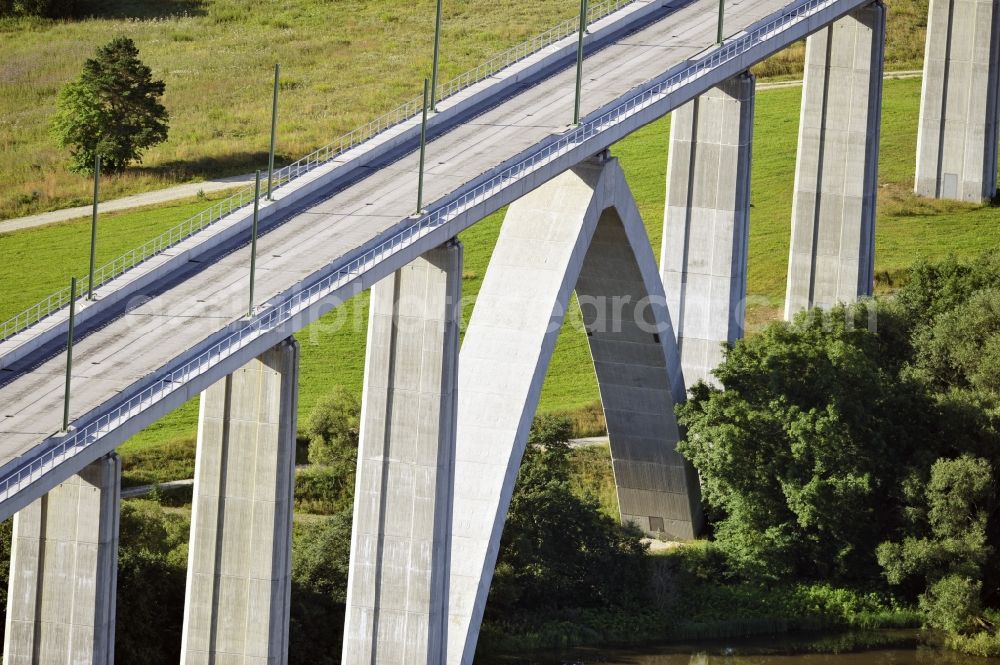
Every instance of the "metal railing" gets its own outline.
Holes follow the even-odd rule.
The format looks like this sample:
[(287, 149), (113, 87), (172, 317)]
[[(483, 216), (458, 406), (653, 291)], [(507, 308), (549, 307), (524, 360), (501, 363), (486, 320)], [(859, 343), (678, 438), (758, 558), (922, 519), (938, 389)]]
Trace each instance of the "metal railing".
[(302, 312), (317, 303), (388, 257), (402, 250), (464, 212), (488, 200), (519, 180), (612, 127), (647, 108), (706, 72), (742, 55), (758, 44), (817, 10), (836, 4), (842, 0), (804, 0), (775, 19), (730, 42), (708, 57), (692, 64), (665, 80), (637, 93), (612, 109), (582, 125), (441, 207), (435, 209), (330, 275), (250, 320), (246, 326), (228, 336), (110, 412), (89, 423), (43, 454), (6, 474), (0, 481), (0, 502), (5, 500), (39, 478), (50, 469), (98, 441), (119, 426), (233, 355), (263, 334), (278, 329)]
[[(443, 98), (453, 95), (483, 80), (561, 40), (578, 32), (579, 18), (575, 16), (564, 21), (529, 40), (500, 53), (478, 67), (453, 78), (442, 86), (439, 97)], [(637, 0), (606, 0), (588, 7), (588, 24), (601, 19), (631, 4)]]
[[(97, 269), (94, 278), (94, 289), (102, 286), (139, 264), (189, 238), (251, 202), (253, 198), (253, 186), (247, 186), (138, 247), (127, 252)], [(309, 172), (388, 129), (415, 117), (422, 110), (423, 98), (418, 97), (404, 103), (290, 164), (275, 171), (271, 185), (275, 189)], [(450, 80), (442, 86), (438, 99), (449, 97), (493, 75), (511, 65), (576, 32), (577, 18), (566, 20), (544, 32), (493, 57), (485, 63)], [(66, 307), (69, 303), (69, 288), (65, 287), (0, 324), (0, 343)], [(638, 0), (604, 0), (587, 11), (592, 23)]]

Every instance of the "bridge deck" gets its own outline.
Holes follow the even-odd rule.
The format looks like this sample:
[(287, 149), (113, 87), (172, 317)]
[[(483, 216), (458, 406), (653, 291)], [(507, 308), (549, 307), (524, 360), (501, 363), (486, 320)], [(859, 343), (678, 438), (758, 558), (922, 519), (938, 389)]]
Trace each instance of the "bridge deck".
[[(77, 342), (75, 350), (72, 411), (73, 419), (106, 403), (141, 378), (152, 373), (247, 313), (249, 250), (246, 245)], [(418, 156), (414, 152), (388, 166), (375, 170), (355, 184), (294, 217), (259, 239), (256, 288), (259, 303), (290, 289), (312, 273), (390, 228), (415, 211)], [(574, 72), (570, 66), (428, 143), (425, 200), (434, 201), (549, 136), (566, 130), (572, 117)], [(617, 99), (633, 88), (713, 45), (716, 31), (717, 0), (698, 0), (586, 58), (582, 111), (589, 112)], [(22, 456), (61, 428), (65, 357), (60, 353), (0, 388), (0, 465)], [(727, 3), (727, 33), (733, 33), (786, 6), (788, 0), (744, 0)]]

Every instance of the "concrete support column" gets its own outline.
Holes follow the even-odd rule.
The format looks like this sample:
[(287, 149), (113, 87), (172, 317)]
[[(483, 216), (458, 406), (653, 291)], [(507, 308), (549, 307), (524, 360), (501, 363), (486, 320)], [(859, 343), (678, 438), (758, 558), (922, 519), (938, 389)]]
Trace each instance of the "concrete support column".
[(930, 0), (917, 152), (915, 192), (923, 196), (978, 202), (994, 196), (997, 186), (998, 102), (1000, 83), (1000, 8), (995, 0)]
[(296, 340), (289, 338), (206, 390), (201, 399), (181, 660), (182, 665), (236, 664), (279, 665), (287, 662), (291, 557), (291, 539), (299, 350)]
[(660, 266), (671, 319), (675, 324), (686, 386), (690, 387), (700, 380), (712, 381), (710, 373), (723, 359), (722, 343), (733, 343), (744, 335), (755, 80), (748, 72), (727, 82), (673, 112), (667, 172), (667, 194)]
[(665, 300), (659, 289), (647, 287), (647, 277), (658, 286), (655, 260), (639, 218), (627, 229), (615, 208), (602, 213), (585, 258), (576, 288), (598, 381), (610, 442), (613, 469), (622, 522), (631, 522), (650, 535), (685, 540), (696, 538), (702, 526), (702, 514), (697, 473), (676, 450), (680, 434), (672, 407), (685, 398), (685, 389), (681, 383), (674, 340), (660, 337), (674, 335), (663, 312)]
[(609, 428), (614, 469), (623, 519), (636, 522), (644, 529), (686, 538), (696, 533), (701, 519), (699, 489), (693, 473), (675, 448), (679, 435), (672, 406), (685, 397), (675, 334), (669, 320), (663, 286), (643, 223), (617, 160), (598, 158), (586, 162), (522, 197), (509, 208), (462, 345), (460, 363), (447, 662), (452, 665), (472, 663), (505, 520), (548, 365), (574, 289), (580, 298)]
[(114, 648), (121, 463), (117, 455), (112, 454), (93, 463), (14, 516), (3, 660), (6, 665), (111, 665), (114, 661)]
[(794, 199), (785, 314), (787, 320), (799, 311), (817, 307), (829, 308), (839, 302), (853, 302), (860, 296), (870, 295), (873, 289), (874, 243), (885, 24), (885, 8), (879, 2), (853, 12), (808, 38), (807, 44)]
[(462, 245), (456, 240), (429, 252), (372, 287), (353, 524), (343, 658), (344, 665), (439, 665), (444, 663), (452, 500), (459, 328), (461, 320)]

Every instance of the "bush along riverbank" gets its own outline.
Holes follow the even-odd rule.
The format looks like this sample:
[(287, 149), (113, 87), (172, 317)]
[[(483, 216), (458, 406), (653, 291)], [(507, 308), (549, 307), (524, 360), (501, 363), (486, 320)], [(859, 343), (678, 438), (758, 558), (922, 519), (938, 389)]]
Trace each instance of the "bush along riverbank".
[[(632, 605), (612, 608), (569, 608), (557, 611), (504, 617), (489, 616), (480, 637), (480, 653), (487, 656), (520, 655), (531, 652), (584, 646), (621, 647), (819, 631), (832, 634), (854, 629), (866, 631), (920, 628), (923, 619), (917, 608), (888, 595), (820, 584), (773, 584), (728, 580), (723, 557), (711, 543), (702, 541), (682, 546), (661, 554), (649, 555), (651, 587), (648, 597)], [(857, 635), (847, 642), (833, 638), (810, 643), (810, 649), (835, 652), (882, 644), (882, 640), (870, 636), (858, 643)]]

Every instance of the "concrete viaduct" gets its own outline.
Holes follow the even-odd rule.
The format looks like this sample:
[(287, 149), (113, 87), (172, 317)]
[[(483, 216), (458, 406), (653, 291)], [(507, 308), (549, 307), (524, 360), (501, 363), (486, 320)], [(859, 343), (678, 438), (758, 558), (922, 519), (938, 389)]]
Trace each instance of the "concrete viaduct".
[[(442, 98), (428, 124), (427, 208), (415, 214), (419, 117), (404, 119), (354, 144), (291, 167), (271, 200), (262, 202), (256, 304), (246, 311), (251, 206), (240, 207), (185, 235), (99, 286), (95, 300), (78, 302), (71, 428), (61, 431), (68, 311), (60, 306), (0, 341), (0, 517), (15, 516), (3, 660), (10, 665), (113, 662), (120, 467), (114, 448), (137, 431), (198, 394), (201, 400), (182, 655), (184, 664), (286, 663), (298, 346), (292, 334), (365, 288), (371, 295), (343, 662), (471, 664), (512, 489), (555, 339), (574, 290), (581, 304), (607, 420), (622, 520), (681, 539), (695, 537), (701, 520), (697, 475), (674, 450), (679, 434), (672, 407), (720, 361), (723, 346), (743, 335), (755, 91), (749, 67), (800, 39), (807, 39), (785, 315), (872, 294), (873, 251), (886, 8), (870, 0), (730, 0), (726, 5), (727, 37), (716, 45), (716, 0), (611, 0), (593, 17), (587, 32), (582, 122), (571, 126), (576, 36), (567, 34)], [(931, 0), (915, 189), (920, 194), (978, 202), (996, 190), (998, 3), (994, 0)], [(608, 148), (624, 136), (673, 111), (662, 252), (658, 266), (623, 173)], [(509, 208), (464, 340), (459, 345), (462, 251), (458, 233), (504, 206)]]

